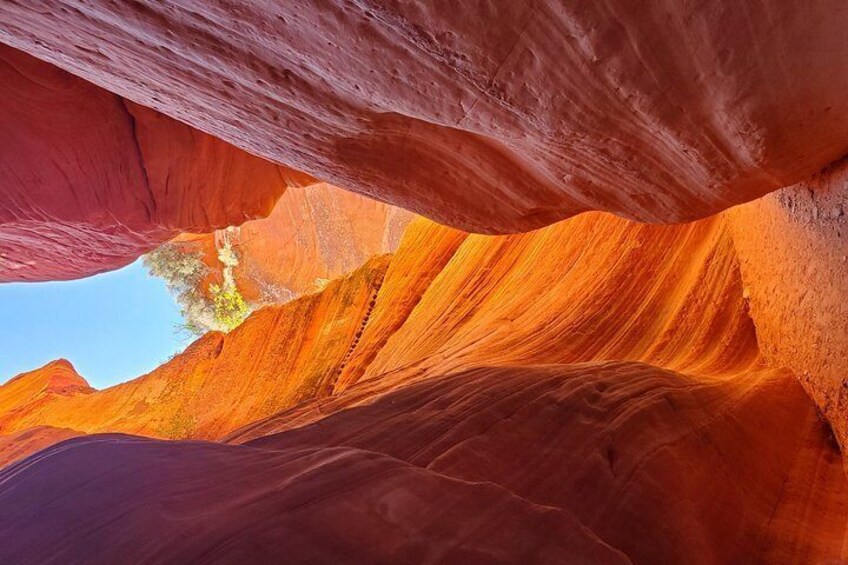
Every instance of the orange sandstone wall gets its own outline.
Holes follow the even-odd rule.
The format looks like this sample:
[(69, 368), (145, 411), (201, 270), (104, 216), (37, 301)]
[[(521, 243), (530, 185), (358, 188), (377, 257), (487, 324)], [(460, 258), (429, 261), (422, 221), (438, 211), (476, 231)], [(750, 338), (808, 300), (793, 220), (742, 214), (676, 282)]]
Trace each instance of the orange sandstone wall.
[[(307, 293), (319, 290), (331, 280), (354, 271), (374, 256), (392, 252), (396, 249), (406, 226), (413, 217), (411, 213), (320, 182), (307, 187), (289, 187), (267, 218), (245, 222), (236, 230), (226, 234), (240, 260), (232, 272), (238, 287), (245, 300), (256, 303), (285, 302)], [(189, 252), (200, 251), (211, 272), (201, 284), (221, 283), (223, 266), (217, 257), (216, 247), (225, 236), (222, 232), (202, 235), (186, 234), (176, 239), (182, 249)]]
[[(164, 367), (129, 383), (0, 419), (0, 429), (22, 443), (0, 443), (0, 449), (23, 451), (28, 432), (34, 444), (42, 435), (113, 430), (167, 437), (220, 438), (246, 421), (221, 444), (157, 441), (110, 434), (69, 440), (0, 471), (0, 527), (2, 560), (38, 559), (64, 551), (127, 559), (195, 559), (215, 547), (222, 558), (253, 561), (277, 559), (391, 561), (438, 559), (618, 563), (812, 563), (846, 559), (848, 485), (831, 432), (789, 369), (765, 368), (750, 313), (757, 305), (746, 298), (728, 218), (722, 216), (680, 226), (651, 226), (595, 212), (528, 234), (499, 237), (469, 235), (419, 218), (409, 227), (393, 259), (377, 259), (317, 294), (256, 313), (230, 335), (209, 334)], [(49, 528), (51, 516), (78, 516), (85, 500), (86, 519), (66, 528)], [(203, 532), (189, 526), (200, 511), (205, 517)], [(156, 541), (150, 544), (130, 543), (127, 532)], [(168, 507), (170, 521), (150, 509)]]
[(763, 353), (771, 364), (791, 367), (834, 428), (843, 447), (848, 446), (848, 163), (843, 161), (823, 171), (810, 180), (781, 190), (761, 200), (728, 211), (741, 264), (745, 289)]
[[(411, 225), (381, 288), (371, 324), (365, 328), (363, 344), (371, 338), (384, 344), (359, 378), (386, 378), (385, 374), (443, 373), (478, 364), (555, 363), (611, 359), (640, 360), (676, 370), (706, 374), (746, 368), (759, 361), (756, 339), (744, 302), (738, 264), (726, 222), (718, 217), (676, 227), (638, 224), (600, 213), (590, 213), (526, 234), (502, 237), (476, 235), (454, 238), (441, 236), (447, 229), (422, 220)], [(409, 277), (408, 273), (428, 273), (430, 280), (413, 302), (403, 297), (403, 287), (395, 282)], [(406, 312), (387, 337), (376, 321), (398, 315)], [(421, 258), (444, 257), (444, 264), (417, 268)], [(358, 379), (353, 372), (340, 379), (342, 384)]]
[(88, 432), (119, 431), (162, 437), (214, 438), (312, 398), (325, 398), (365, 380), (383, 388), (479, 365), (569, 363), (613, 359), (637, 360), (706, 377), (731, 375), (761, 367), (754, 331), (743, 300), (739, 273), (727, 227), (719, 217), (673, 228), (638, 224), (596, 212), (528, 234), (509, 236), (470, 236), (420, 218), (410, 226), (394, 258), (375, 258), (352, 276), (331, 283), (323, 292), (303, 297), (287, 305), (261, 309), (230, 335), (208, 334), (170, 362), (146, 376), (81, 399), (69, 399), (25, 415), (7, 414), (0, 418), (0, 433), (10, 433), (42, 425)]

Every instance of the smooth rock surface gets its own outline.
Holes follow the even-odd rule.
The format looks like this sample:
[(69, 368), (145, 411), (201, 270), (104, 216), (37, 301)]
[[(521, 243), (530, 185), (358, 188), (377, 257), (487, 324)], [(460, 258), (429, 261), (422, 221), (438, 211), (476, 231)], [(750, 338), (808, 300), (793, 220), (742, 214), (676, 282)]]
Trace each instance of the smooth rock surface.
[(640, 363), (607, 362), (572, 365), (484, 367), (396, 388), (367, 405), (340, 411), (313, 425), (241, 445), (153, 441), (109, 434), (64, 442), (0, 472), (0, 559), (16, 562), (79, 563), (95, 554), (105, 562), (128, 559), (152, 562), (207, 560), (225, 563), (276, 560), (329, 562), (598, 563), (811, 563), (843, 558), (848, 488), (838, 454), (814, 408), (790, 373), (781, 371), (740, 374), (731, 379), (693, 378)]
[(281, 2), (108, 2), (104, 0), (11, 0), (0, 5), (0, 39), (107, 89), (249, 151), (344, 188), (369, 195), (465, 230), (495, 233), (531, 230), (586, 210), (603, 210), (649, 222), (679, 222), (700, 218), (802, 180), (848, 153), (848, 34), (848, 4), (841, 1), (685, 2), (645, 3), (620, 0), (598, 3), (552, 0), (534, 2), (448, 1)]
[(290, 186), (266, 218), (248, 221), (235, 229), (220, 230), (210, 234), (185, 234), (173, 240), (179, 250), (190, 253), (200, 252), (209, 271), (200, 284), (199, 292), (208, 294), (208, 284), (222, 284), (224, 265), (218, 258), (221, 246), (229, 245), (239, 261), (232, 269), (233, 278), (243, 298), (252, 304), (272, 304), (285, 302), (321, 289), (331, 281), (355, 271), (373, 257), (395, 251), (406, 227), (415, 215), (400, 208), (393, 207), (323, 183), (317, 183), (305, 188)]
[(129, 102), (46, 63), (8, 47), (0, 46), (0, 255), (0, 282), (74, 279), (121, 267), (183, 231), (206, 232), (268, 214), (287, 185), (311, 182), (310, 178), (264, 161), (165, 116)]

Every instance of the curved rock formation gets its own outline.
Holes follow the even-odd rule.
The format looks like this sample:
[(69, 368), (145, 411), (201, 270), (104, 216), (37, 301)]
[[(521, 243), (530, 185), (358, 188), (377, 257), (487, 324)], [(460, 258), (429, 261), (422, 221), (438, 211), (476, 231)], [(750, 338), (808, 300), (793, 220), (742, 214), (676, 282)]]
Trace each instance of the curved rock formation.
[[(25, 419), (36, 413), (49, 409), (56, 401), (83, 397), (95, 392), (84, 379), (78, 374), (72, 364), (63, 358), (49, 363), (35, 370), (17, 375), (0, 386), (0, 421)], [(12, 462), (53, 444), (81, 434), (75, 430), (41, 425), (30, 427), (11, 433), (0, 425), (0, 468)]]
[(842, 161), (808, 181), (784, 189), (759, 201), (735, 208), (728, 214), (741, 264), (746, 293), (764, 355), (772, 364), (790, 366), (833, 426), (844, 449), (848, 444), (848, 162)]
[(395, 251), (406, 226), (413, 217), (412, 213), (318, 182), (306, 188), (289, 187), (266, 218), (246, 222), (236, 229), (200, 235), (188, 234), (173, 240), (180, 250), (191, 253), (200, 252), (210, 273), (200, 283), (205, 286), (222, 283), (224, 266), (218, 259), (219, 248), (226, 239), (239, 261), (233, 268), (233, 277), (243, 298), (252, 304), (270, 304), (284, 302), (321, 289), (330, 281), (353, 272), (373, 257)]
[[(848, 132), (848, 3), (735, 2), (373, 2), (107, 2), (100, 0), (0, 2), (0, 51), (0, 281), (74, 278), (118, 267), (182, 232), (208, 232), (268, 214), (287, 186), (315, 185), (279, 204), (271, 218), (236, 231), (243, 254), (236, 273), (249, 299), (262, 300), (265, 285), (306, 293), (386, 247), (389, 207), (341, 194), (310, 176), (430, 216), (410, 224), (394, 256), (380, 256), (316, 293), (256, 312), (231, 334), (209, 333), (158, 370), (116, 387), (94, 392), (66, 361), (59, 360), (0, 387), (0, 562), (195, 561), (670, 563), (827, 563), (848, 560), (848, 481), (839, 447), (848, 445), (848, 252), (846, 219)], [(216, 236), (187, 236), (179, 241), (214, 254)], [(769, 197), (703, 218), (796, 182)]]
[[(95, 554), (105, 561), (190, 562), (212, 560), (223, 563), (300, 562), (342, 562), (387, 563), (435, 560), (472, 563), (511, 562), (535, 559), (539, 562), (629, 563), (625, 556), (603, 543), (568, 513), (536, 505), (494, 485), (471, 483), (421, 469), (385, 455), (350, 449), (300, 451), (296, 453), (199, 443), (169, 443), (118, 436), (100, 436), (77, 443), (64, 443), (0, 473), (0, 502), (11, 511), (0, 514), (0, 532), (17, 536), (0, 545), (0, 558), (9, 562), (81, 563)], [(84, 507), (87, 512), (86, 527), (66, 528), (64, 520)], [(59, 500), (52, 517), (39, 515), (44, 499), (54, 497)], [(69, 479), (61, 485), (51, 473), (62, 466)], [(16, 493), (4, 487), (21, 476), (25, 484)], [(18, 529), (36, 515), (38, 521), (24, 530)], [(168, 508), (168, 519), (155, 510), (162, 505)], [(42, 489), (36, 498), (29, 495), (31, 489)], [(201, 523), (195, 511), (205, 507)]]
[[(563, 366), (481, 368), (398, 388), (367, 405), (338, 412), (319, 423), (238, 446), (183, 442), (161, 442), (109, 435), (65, 442), (0, 472), (1, 559), (12, 562), (80, 562), (94, 553), (106, 561), (194, 561), (212, 556), (221, 563), (266, 560), (384, 562), (693, 563), (765, 562), (802, 564), (844, 557), (848, 488), (839, 457), (813, 407), (791, 374), (779, 370), (722, 380), (692, 378), (639, 363), (610, 362)], [(86, 520), (67, 522), (84, 511)]]
[(847, 558), (848, 488), (838, 447), (830, 430), (789, 369), (766, 369), (759, 349), (728, 219), (720, 216), (677, 227), (639, 224), (594, 212), (531, 233), (500, 237), (470, 235), (420, 219), (410, 225), (394, 257), (376, 259), (349, 277), (333, 282), (322, 292), (257, 312), (230, 335), (209, 334), (161, 369), (124, 385), (0, 418), (0, 430), (21, 436), (31, 428), (129, 432), (172, 438), (225, 438), (230, 445), (95, 435), (62, 442), (0, 471), (0, 547), (0, 560), (79, 562), (96, 550), (104, 559), (191, 560), (207, 554), (224, 561), (299, 559), (387, 562), (424, 560), (679, 563), (769, 562), (798, 564)]
[(394, 258), (376, 258), (351, 276), (334, 282), (323, 292), (307, 296), (286, 305), (260, 310), (230, 334), (208, 333), (181, 355), (148, 375), (83, 398), (73, 398), (24, 415), (0, 415), (0, 433), (11, 433), (42, 425), (87, 432), (127, 432), (157, 437), (213, 439), (304, 401), (334, 395), (362, 380), (375, 380), (375, 386), (390, 387), (423, 376), (444, 374), (483, 364), (569, 363), (611, 359), (638, 360), (684, 372), (708, 375), (742, 372), (761, 364), (756, 339), (746, 308), (732, 243), (725, 223), (720, 217), (682, 226), (665, 227), (639, 224), (595, 212), (532, 233), (504, 237), (470, 236), (422, 219), (411, 224)]
[(456, 227), (481, 232), (523, 232), (586, 210), (597, 209), (651, 222), (677, 222), (702, 217), (801, 180), (848, 153), (848, 40), (843, 32), (848, 16), (848, 5), (837, 0), (800, 4), (785, 1), (645, 4), (619, 0), (600, 4), (551, 0), (529, 3), (444, 2), (258, 3), (204, 2), (178, 8), (161, 3), (47, 0), (38, 3), (6, 2), (0, 6), (0, 39), (134, 101), (157, 110), (251, 152), (311, 174), (333, 184), (393, 203)]
[(789, 371), (737, 373), (728, 378), (695, 377), (633, 362), (599, 362), (574, 365), (482, 367), (410, 385), (373, 397), (368, 403), (340, 411), (304, 428), (297, 421), (305, 406), (288, 414), (297, 429), (248, 442), (247, 446), (279, 450), (354, 448), (389, 455), (432, 472), (476, 483), (494, 483), (533, 503), (570, 512), (605, 543), (627, 555), (633, 563), (814, 563), (847, 556), (843, 547), (848, 521), (848, 487), (838, 452), (812, 404)]
[[(362, 378), (385, 378), (429, 372), (441, 374), (480, 364), (569, 363), (592, 360), (617, 359), (639, 360), (680, 371), (712, 374), (751, 367), (759, 358), (754, 331), (747, 314), (733, 244), (726, 222), (719, 217), (681, 226), (654, 226), (626, 221), (607, 214), (593, 212), (522, 236), (497, 237), (476, 235), (444, 237), (445, 228), (423, 221), (412, 224), (390, 267), (351, 367), (339, 380), (338, 390)], [(415, 286), (417, 294), (410, 298), (405, 289)], [(368, 349), (373, 342), (380, 345), (376, 355)], [(422, 283), (416, 279), (426, 275), (428, 280)], [(357, 360), (360, 353), (368, 362)]]
[(17, 375), (0, 386), (0, 415), (5, 415), (13, 413), (18, 416), (27, 411), (32, 410), (34, 405), (50, 403), (61, 397), (72, 397), (89, 394), (94, 391), (83, 377), (78, 374), (72, 364), (64, 358), (51, 362), (37, 369)]
[(254, 313), (247, 322), (229, 334), (211, 332), (196, 341), (184, 352), (147, 375), (83, 397), (70, 397), (42, 406), (34, 406), (26, 411), (0, 411), (0, 434), (18, 433), (37, 426), (72, 429), (83, 433), (124, 432), (153, 437), (217, 439), (238, 428), (315, 397), (328, 395), (337, 376), (338, 367), (355, 343), (387, 266), (388, 258), (379, 256), (348, 277), (332, 282), (324, 292), (309, 295), (280, 307), (270, 307)]
[(84, 434), (75, 430), (64, 428), (55, 428), (48, 426), (38, 426), (21, 431), (6, 435), (0, 435), (0, 468), (19, 460), (23, 459), (34, 453), (70, 438), (77, 437)]
[(183, 231), (209, 231), (268, 214), (288, 184), (311, 182), (308, 177), (268, 163), (172, 119), (122, 99), (61, 70), (8, 47), (0, 46), (0, 195), (0, 282), (72, 279), (120, 267)]

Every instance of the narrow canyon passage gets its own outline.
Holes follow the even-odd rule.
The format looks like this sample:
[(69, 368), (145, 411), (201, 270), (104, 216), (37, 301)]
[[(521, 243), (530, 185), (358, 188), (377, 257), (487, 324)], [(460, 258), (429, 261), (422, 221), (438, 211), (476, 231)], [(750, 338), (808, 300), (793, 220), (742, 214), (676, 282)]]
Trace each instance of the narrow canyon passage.
[[(11, 511), (0, 524), (10, 541), (0, 553), (6, 560), (77, 561), (93, 549), (106, 560), (204, 560), (211, 547), (222, 561), (246, 559), (391, 562), (429, 560), (676, 563), (770, 562), (809, 563), (843, 556), (848, 522), (848, 488), (836, 436), (791, 370), (768, 367), (760, 352), (728, 216), (677, 226), (650, 226), (602, 214), (588, 214), (525, 235), (473, 236), (421, 219), (411, 223), (394, 255), (379, 257), (315, 294), (260, 310), (229, 334), (209, 333), (163, 367), (136, 380), (101, 391), (62, 388), (62, 394), (39, 396), (0, 388), (18, 403), (0, 418), (9, 456), (0, 481), (0, 501)], [(53, 519), (77, 513), (83, 501), (88, 519), (82, 528), (56, 528)], [(218, 439), (224, 444), (141, 440), (109, 431), (177, 439)], [(42, 391), (45, 370), (15, 380)], [(23, 457), (71, 435), (84, 436)], [(154, 542), (133, 545), (139, 535)], [(313, 542), (326, 535), (334, 544)]]
[[(737, 2), (413, 1), (212, 0), (204, 1), (9, 0), (0, 5), (0, 284), (75, 280), (133, 265), (144, 271), (127, 286), (154, 281), (176, 321), (146, 333), (178, 332), (189, 346), (157, 358), (146, 374), (99, 383), (70, 354), (44, 355), (46, 339), (0, 343), (0, 358), (25, 372), (0, 376), (0, 563), (448, 563), (827, 564), (848, 562), (848, 101), (848, 4), (834, 0)], [(71, 336), (100, 324), (104, 299), (70, 323), (35, 300), (31, 309)], [(106, 324), (94, 333), (100, 367), (118, 367)], [(13, 324), (0, 295), (0, 324)]]

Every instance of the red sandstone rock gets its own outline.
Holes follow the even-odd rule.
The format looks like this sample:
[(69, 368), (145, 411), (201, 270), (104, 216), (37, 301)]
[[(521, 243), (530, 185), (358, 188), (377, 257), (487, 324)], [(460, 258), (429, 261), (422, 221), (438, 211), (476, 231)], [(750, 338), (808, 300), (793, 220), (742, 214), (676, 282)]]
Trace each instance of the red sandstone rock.
[(336, 412), (323, 402), (324, 418), (305, 428), (295, 421), (306, 406), (290, 413), (295, 429), (249, 442), (248, 446), (282, 450), (355, 448), (388, 455), (440, 474), (476, 483), (494, 483), (535, 504), (569, 511), (606, 544), (626, 554), (635, 563), (817, 563), (847, 556), (843, 544), (847, 523), (848, 486), (837, 449), (809, 400), (788, 370), (735, 373), (730, 378), (693, 377), (638, 363), (604, 362), (569, 365), (481, 367), (375, 394), (366, 403)]
[(848, 163), (843, 161), (810, 180), (784, 189), (763, 199), (734, 209), (728, 212), (741, 265), (746, 297), (750, 302), (759, 342), (767, 360), (773, 364), (791, 367), (833, 426), (844, 449), (848, 444)]
[(242, 296), (252, 303), (273, 303), (284, 302), (321, 289), (332, 280), (352, 272), (375, 256), (393, 252), (397, 247), (406, 226), (413, 217), (412, 213), (319, 182), (306, 188), (289, 187), (267, 218), (246, 222), (235, 230), (225, 230), (203, 235), (187, 234), (174, 240), (186, 252), (200, 252), (210, 272), (202, 282), (201, 292), (207, 291), (209, 283), (222, 284), (224, 266), (218, 259), (218, 248), (227, 240), (238, 257), (238, 263), (233, 269), (233, 277)]
[(0, 560), (13, 562), (77, 563), (96, 555), (105, 561), (245, 561), (535, 563), (815, 563), (846, 557), (843, 547), (848, 489), (839, 457), (813, 407), (794, 378), (785, 370), (736, 375), (732, 378), (694, 378), (638, 363), (609, 362), (562, 366), (481, 368), (400, 387), (361, 407), (340, 411), (317, 424), (239, 446), (186, 442), (160, 442), (110, 435), (67, 441), (0, 472)]
[(649, 3), (620, 0), (602, 3), (549, 0), (538, 2), (396, 2), (324, 3), (189, 1), (175, 5), (152, 2), (115, 3), (102, 0), (43, 0), (39, 3), (12, 1), (0, 4), (0, 40), (48, 61), (120, 95), (161, 112), (244, 149), (340, 186), (408, 208), (447, 224), (474, 231), (512, 232), (529, 230), (585, 210), (598, 209), (651, 222), (676, 222), (705, 216), (801, 180), (848, 153), (848, 36), (848, 4), (838, 0), (804, 3), (769, 0), (763, 2)]
[[(567, 512), (534, 504), (494, 485), (467, 482), (423, 469), (381, 454), (352, 449), (279, 451), (191, 442), (159, 442), (109, 434), (67, 442), (0, 472), (0, 540), (0, 560), (6, 562), (81, 563), (95, 555), (105, 561), (256, 563), (276, 562), (355, 563), (386, 563), (436, 561), (478, 563), (542, 562), (627, 563), (625, 556), (602, 542)], [(57, 501), (50, 516), (41, 514), (44, 500)], [(72, 527), (66, 519), (86, 511), (86, 519)], [(61, 468), (64, 479), (59, 481), (53, 473)], [(7, 485), (21, 481), (21, 487), (11, 490)]]
[(315, 397), (328, 395), (338, 375), (340, 365), (353, 347), (388, 263), (388, 258), (379, 256), (351, 275), (330, 283), (324, 292), (305, 296), (283, 306), (269, 307), (256, 312), (241, 326), (228, 334), (208, 333), (170, 361), (148, 374), (122, 384), (89, 394), (85, 399), (78, 396), (57, 400), (47, 405), (34, 406), (26, 411), (0, 409), (0, 434), (18, 433), (36, 426), (67, 428), (86, 433), (105, 432), (125, 432), (154, 437), (217, 439), (243, 426)]
[(155, 112), (130, 103), (50, 65), (8, 47), (0, 46), (0, 201), (0, 282), (70, 279), (120, 267), (182, 231), (208, 231), (267, 214), (288, 184), (309, 182), (308, 178), (251, 156), (227, 144)]
[(64, 440), (83, 435), (77, 431), (65, 428), (55, 428), (48, 426), (37, 426), (22, 431), (7, 435), (0, 435), (0, 468), (14, 462), (25, 458), (32, 454)]
[(38, 369), (17, 375), (0, 386), (0, 467), (31, 454), (50, 445), (81, 434), (73, 429), (38, 425), (12, 433), (3, 429), (2, 420), (10, 420), (25, 419), (33, 413), (47, 409), (58, 401), (86, 396), (94, 392), (85, 379), (78, 374), (71, 363), (63, 358), (49, 363)]
[(71, 363), (63, 358), (49, 363), (38, 369), (17, 375), (0, 386), (0, 416), (12, 413), (20, 414), (24, 411), (30, 409), (33, 404), (51, 402), (60, 397), (72, 397), (89, 394), (94, 391), (85, 380), (76, 371)]
[(41, 409), (0, 416), (0, 431), (21, 435), (36, 425), (88, 432), (119, 430), (165, 437), (227, 438), (231, 446), (194, 442), (160, 442), (112, 436), (81, 437), (47, 449), (0, 471), (0, 531), (0, 560), (74, 562), (89, 559), (93, 551), (107, 559), (191, 560), (207, 554), (227, 562), (267, 559), (381, 561), (426, 560), (690, 563), (764, 562), (805, 564), (847, 558), (848, 489), (836, 441), (789, 370), (765, 369), (746, 299), (729, 218), (721, 216), (678, 227), (639, 224), (594, 212), (527, 234), (497, 237), (470, 235), (420, 219), (410, 225), (394, 257), (374, 260), (353, 275), (289, 304), (259, 311), (229, 335), (210, 334), (154, 373), (106, 391), (54, 401)]
[(611, 359), (639, 360), (680, 371), (702, 375), (733, 374), (761, 364), (755, 334), (743, 300), (739, 271), (728, 229), (720, 217), (674, 227), (638, 224), (596, 212), (531, 233), (511, 236), (470, 236), (422, 219), (411, 225), (393, 259), (377, 258), (348, 278), (335, 281), (324, 291), (284, 305), (260, 310), (229, 335), (208, 333), (184, 353), (151, 374), (83, 398), (74, 398), (24, 414), (0, 415), (0, 433), (11, 433), (42, 425), (91, 433), (115, 431), (169, 438), (219, 438), (240, 427), (310, 399), (327, 397), (365, 379), (382, 388), (423, 376), (438, 375), (480, 365), (566, 363)]

